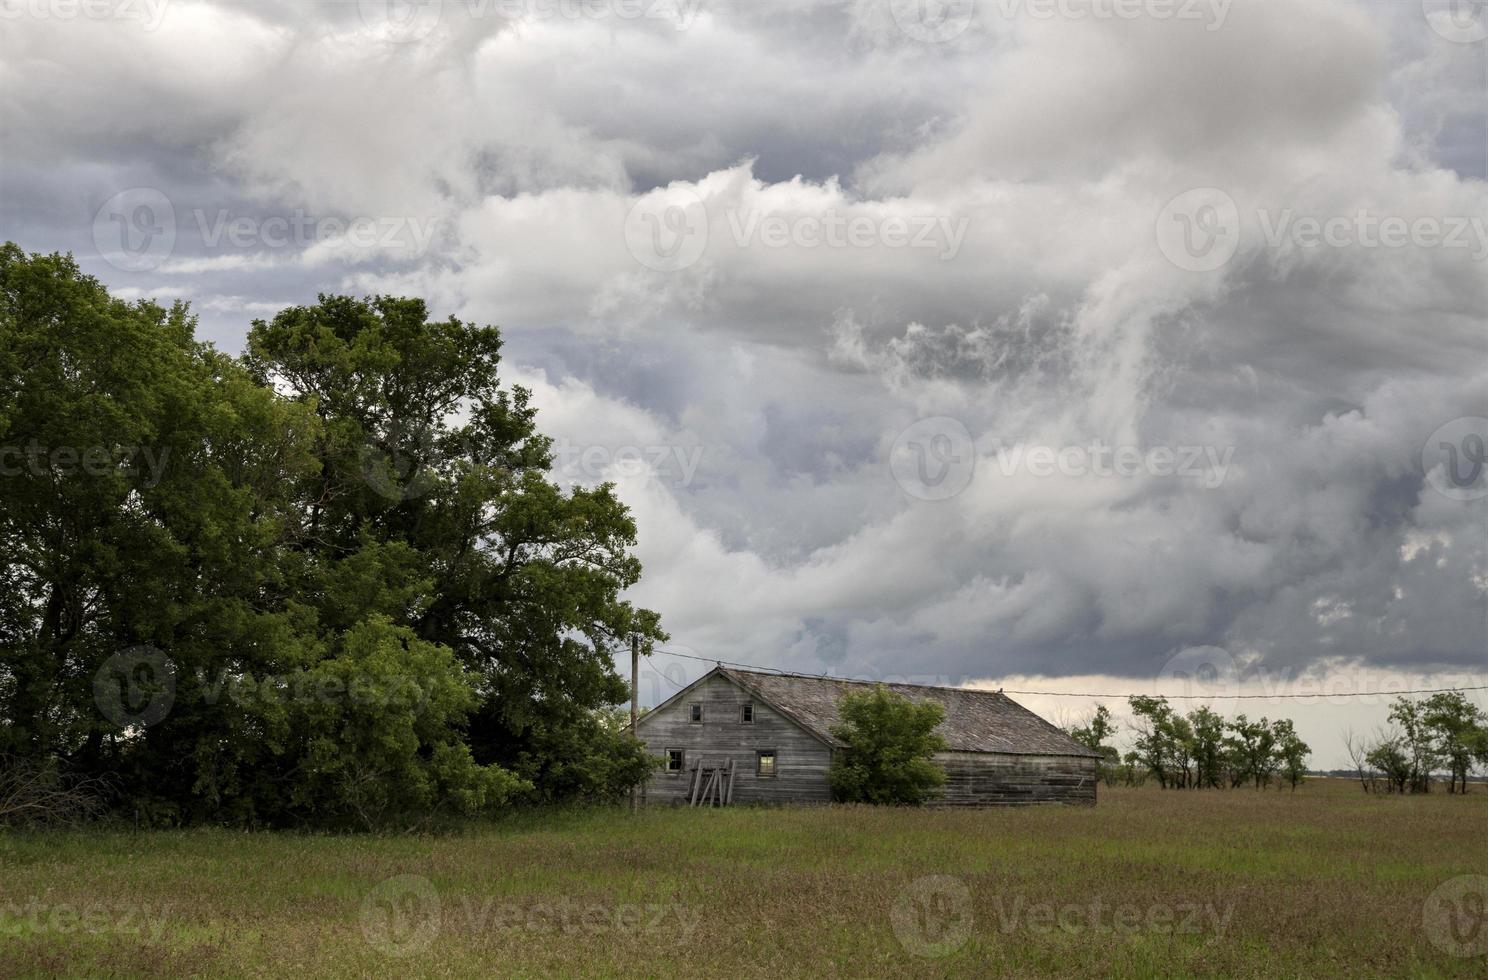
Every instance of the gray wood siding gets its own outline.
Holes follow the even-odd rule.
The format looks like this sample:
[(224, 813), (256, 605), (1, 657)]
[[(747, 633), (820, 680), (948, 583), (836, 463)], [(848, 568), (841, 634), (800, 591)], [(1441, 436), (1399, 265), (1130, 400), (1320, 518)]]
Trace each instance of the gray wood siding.
[[(691, 776), (686, 769), (699, 759), (715, 765), (733, 758), (736, 772), (732, 799), (737, 803), (829, 802), (830, 798), (828, 775), (831, 759), (830, 747), (722, 676), (713, 676), (672, 703), (645, 715), (637, 726), (638, 735), (652, 755), (663, 758), (667, 749), (682, 749), (686, 752), (684, 772), (677, 774), (655, 773), (648, 782), (644, 796), (649, 803), (685, 802)], [(777, 776), (765, 778), (756, 775), (757, 751), (772, 749), (776, 752)], [(689, 721), (689, 706), (694, 702), (704, 704), (704, 719), (700, 726)], [(754, 704), (754, 721), (748, 725), (739, 721), (739, 707), (746, 702)]]
[(982, 753), (947, 752), (937, 754), (935, 758), (946, 769), (947, 779), (942, 795), (933, 804), (943, 806), (980, 806), (1037, 803), (1064, 803), (1093, 805), (1096, 801), (1096, 759), (1060, 756), (1002, 755)]

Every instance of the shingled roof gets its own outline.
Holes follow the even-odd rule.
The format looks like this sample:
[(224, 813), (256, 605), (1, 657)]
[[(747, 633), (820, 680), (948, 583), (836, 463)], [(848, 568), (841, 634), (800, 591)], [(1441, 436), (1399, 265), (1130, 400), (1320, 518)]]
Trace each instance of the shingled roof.
[[(947, 751), (1037, 755), (1100, 757), (1052, 724), (997, 691), (887, 683), (889, 690), (916, 700), (932, 700), (944, 706), (945, 718), (937, 731), (945, 738)], [(721, 667), (717, 671), (779, 710), (824, 741), (839, 748), (842, 744), (829, 730), (839, 723), (838, 705), (843, 696), (852, 691), (871, 690), (874, 684), (826, 677), (760, 672)]]

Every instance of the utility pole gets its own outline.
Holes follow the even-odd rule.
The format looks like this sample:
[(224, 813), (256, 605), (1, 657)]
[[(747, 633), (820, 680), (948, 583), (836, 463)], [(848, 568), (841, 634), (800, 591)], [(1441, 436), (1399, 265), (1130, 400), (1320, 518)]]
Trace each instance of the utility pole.
[[(638, 720), (638, 664), (640, 639), (638, 633), (631, 633), (632, 670), (631, 685), (631, 722), (632, 736), (638, 738), (637, 724)], [(633, 787), (630, 794), (630, 807), (632, 812), (636, 811), (638, 805), (636, 788)]]

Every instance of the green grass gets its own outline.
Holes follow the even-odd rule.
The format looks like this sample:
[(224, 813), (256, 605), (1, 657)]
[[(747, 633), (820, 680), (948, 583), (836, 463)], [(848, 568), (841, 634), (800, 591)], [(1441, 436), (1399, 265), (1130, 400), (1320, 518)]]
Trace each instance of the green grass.
[(1098, 807), (945, 812), (862, 808), (593, 811), (524, 814), (456, 834), (428, 837), (325, 836), (204, 831), (0, 835), (0, 976), (286, 975), (523, 976), (561, 975), (956, 976), (975, 974), (1122, 976), (1488, 976), (1488, 955), (1454, 955), (1488, 947), (1488, 922), (1458, 921), (1463, 947), (1429, 930), (1422, 917), (1432, 891), (1462, 875), (1488, 875), (1488, 797), (1371, 798), (1346, 781), (1314, 780), (1297, 792), (1103, 790)]

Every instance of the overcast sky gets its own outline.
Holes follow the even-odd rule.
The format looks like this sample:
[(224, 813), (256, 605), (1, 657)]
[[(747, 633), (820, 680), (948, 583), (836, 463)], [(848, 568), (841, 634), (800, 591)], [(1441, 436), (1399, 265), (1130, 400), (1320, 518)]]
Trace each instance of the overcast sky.
[[(532, 388), (567, 481), (614, 480), (637, 517), (646, 576), (633, 598), (659, 610), (679, 652), (799, 670), (1068, 691), (1305, 692), (1310, 682), (1376, 693), (1360, 702), (1225, 703), (1230, 709), (1297, 717), (1321, 764), (1339, 763), (1336, 730), (1382, 723), (1391, 686), (1488, 681), (1488, 264), (1488, 21), (1483, 4), (1317, 0), (841, 0), (454, 0), (409, 4), (381, 0), (0, 0), (0, 235), (33, 250), (68, 250), (121, 296), (190, 299), (208, 339), (236, 351), (251, 320), (329, 292), (422, 294), (436, 311), (503, 327), (508, 381)], [(1024, 699), (1049, 715), (1079, 715), (1088, 700)], [(707, 665), (657, 658), (676, 679)]]

